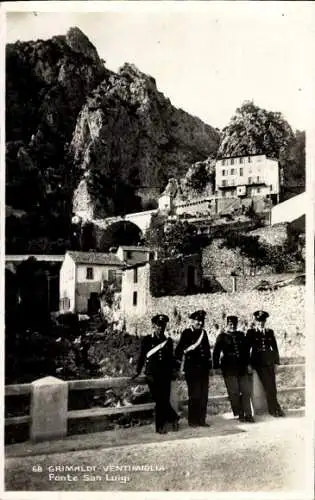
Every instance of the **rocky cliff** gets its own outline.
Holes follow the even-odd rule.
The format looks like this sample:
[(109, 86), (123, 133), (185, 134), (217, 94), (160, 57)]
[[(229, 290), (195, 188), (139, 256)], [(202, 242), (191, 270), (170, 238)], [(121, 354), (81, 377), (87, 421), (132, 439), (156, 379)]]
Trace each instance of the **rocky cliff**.
[(62, 251), (69, 242), (69, 224), (72, 208), (72, 198), (77, 176), (68, 148), (75, 127), (78, 114), (86, 100), (87, 95), (103, 80), (106, 70), (99, 58), (95, 48), (80, 30), (73, 28), (64, 36), (57, 36), (45, 41), (18, 42), (6, 46), (6, 203), (15, 209), (26, 210), (26, 215), (18, 219), (12, 216), (7, 219), (7, 251)]
[[(78, 118), (72, 142), (75, 162), (85, 176), (88, 189), (92, 197), (96, 211), (100, 215), (129, 212), (137, 208), (131, 195), (122, 197), (123, 185), (127, 186), (147, 197), (156, 190), (164, 189), (169, 177), (181, 177), (193, 162), (206, 158), (218, 148), (219, 136), (215, 130), (198, 119), (181, 110), (174, 108), (166, 97), (158, 91), (153, 78), (140, 72), (134, 65), (126, 64), (116, 73), (108, 73), (102, 82), (92, 93), (83, 107)], [(107, 196), (112, 192), (117, 192), (118, 196)]]
[(185, 174), (191, 164), (215, 154), (219, 141), (218, 132), (198, 119), (172, 106), (169, 100), (157, 90), (155, 80), (127, 63), (116, 73), (108, 70), (92, 44), (78, 28), (73, 28), (64, 36), (57, 36), (45, 41), (18, 42), (6, 46), (6, 201), (13, 209), (26, 210), (26, 214), (18, 219), (11, 214), (7, 223), (7, 250), (16, 252), (36, 250), (56, 251), (69, 245), (70, 223), (73, 207), (78, 212), (88, 205), (92, 216), (105, 216), (138, 210), (143, 207), (139, 193), (143, 199), (161, 191), (167, 183), (168, 178)]

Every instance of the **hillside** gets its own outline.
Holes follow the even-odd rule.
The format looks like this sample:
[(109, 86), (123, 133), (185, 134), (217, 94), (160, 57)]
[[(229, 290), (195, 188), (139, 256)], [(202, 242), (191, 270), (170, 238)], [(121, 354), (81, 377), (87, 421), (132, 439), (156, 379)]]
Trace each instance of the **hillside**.
[(131, 64), (125, 64), (117, 73), (107, 70), (96, 49), (78, 28), (71, 28), (65, 36), (57, 36), (45, 41), (17, 42), (6, 46), (6, 202), (11, 208), (27, 212), (18, 218), (12, 213), (7, 219), (7, 252), (43, 251), (63, 251), (70, 243), (72, 207), (81, 203), (74, 194), (79, 184), (85, 183), (95, 214), (99, 216), (113, 215), (142, 209), (142, 194), (147, 198), (164, 188), (168, 178), (185, 174), (191, 164), (216, 154), (219, 142), (218, 132), (198, 119), (176, 108), (157, 89), (154, 78), (144, 74)]

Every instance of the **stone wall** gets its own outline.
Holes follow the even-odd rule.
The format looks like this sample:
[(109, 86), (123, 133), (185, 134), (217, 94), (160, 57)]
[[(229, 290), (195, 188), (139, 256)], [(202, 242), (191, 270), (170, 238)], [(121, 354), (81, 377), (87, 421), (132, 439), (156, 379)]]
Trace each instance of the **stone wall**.
[(240, 256), (239, 251), (225, 248), (219, 248), (223, 240), (221, 239), (215, 239), (211, 244), (203, 249), (202, 254), (202, 264), (205, 275), (224, 276), (230, 276), (232, 271), (244, 272), (249, 275), (249, 260)]
[(260, 228), (254, 230), (249, 233), (249, 235), (254, 236), (259, 236), (259, 240), (264, 243), (266, 243), (274, 246), (277, 245), (282, 245), (287, 242), (288, 236), (288, 224), (283, 222), (282, 224), (278, 224), (271, 226), (267, 226)]
[(185, 213), (193, 215), (200, 213), (211, 215), (218, 214), (231, 214), (237, 212), (241, 212), (251, 207), (255, 210), (256, 213), (263, 213), (267, 211), (270, 205), (270, 201), (263, 196), (254, 196), (243, 198), (232, 196), (223, 197), (217, 194), (213, 194), (210, 190), (205, 190), (202, 194), (192, 191), (190, 192), (187, 200), (184, 200), (180, 197), (174, 200), (175, 214), (181, 214)]
[[(240, 275), (236, 277), (236, 292), (249, 292), (253, 290), (261, 281), (268, 281), (271, 285), (281, 280), (292, 279), (299, 274), (293, 273), (281, 273), (277, 274), (263, 273), (259, 273), (254, 276)], [(215, 276), (216, 281), (223, 287), (223, 291), (229, 292), (233, 291), (232, 281), (232, 277), (227, 275)]]
[(152, 298), (149, 308), (145, 316), (137, 321), (133, 326), (139, 334), (145, 334), (151, 331), (150, 318), (157, 313), (166, 313), (170, 319), (168, 331), (176, 340), (180, 331), (189, 323), (188, 315), (195, 310), (203, 309), (207, 312), (206, 327), (207, 331), (215, 335), (216, 331), (214, 325), (218, 324), (221, 328), (225, 323), (222, 315), (235, 314), (240, 317), (240, 326), (244, 328), (252, 322), (252, 313), (258, 309), (264, 309), (270, 313), (269, 324), (274, 330), (278, 341), (281, 356), (304, 356), (304, 332), (305, 328), (304, 317), (304, 302), (305, 286), (288, 286), (277, 290), (265, 292), (251, 291), (251, 292), (204, 294), (168, 297)]

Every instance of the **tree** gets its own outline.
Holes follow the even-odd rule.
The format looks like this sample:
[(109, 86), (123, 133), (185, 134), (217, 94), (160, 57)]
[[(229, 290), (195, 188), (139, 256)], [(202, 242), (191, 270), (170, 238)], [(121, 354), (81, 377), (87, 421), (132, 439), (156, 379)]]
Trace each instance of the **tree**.
[(183, 186), (196, 191), (202, 193), (207, 186), (207, 185), (211, 184), (212, 189), (214, 188), (215, 180), (215, 160), (210, 157), (204, 161), (200, 161), (195, 163), (190, 167), (185, 176), (183, 180)]
[(173, 257), (180, 254), (186, 255), (200, 252), (202, 246), (209, 244), (209, 240), (205, 241), (204, 239), (198, 237), (195, 227), (187, 222), (177, 221), (168, 224), (166, 216), (156, 215), (152, 219), (151, 224), (145, 235), (145, 241), (148, 246), (158, 249), (159, 256), (163, 258), (168, 257)]
[(194, 235), (196, 231), (193, 226), (186, 222), (177, 221), (175, 224), (166, 225), (165, 230), (165, 234), (163, 242), (164, 250), (167, 257), (175, 256), (179, 254), (183, 254), (185, 255), (193, 253), (201, 249), (195, 247), (193, 240)]
[(202, 162), (198, 162), (191, 167), (187, 173), (185, 180), (186, 180), (187, 187), (191, 188), (199, 192), (203, 191), (210, 180), (208, 171), (205, 164)]
[(279, 112), (273, 112), (260, 108), (250, 101), (245, 101), (241, 107), (237, 109), (228, 126), (223, 129), (221, 143), (218, 152), (218, 157), (233, 156), (241, 156), (257, 154), (265, 154), (269, 157), (279, 159), (286, 149), (294, 137), (291, 127)]
[(153, 248), (159, 249), (164, 239), (164, 228), (166, 220), (166, 217), (159, 214), (154, 214), (151, 219), (150, 227), (146, 230), (145, 235), (145, 241), (147, 245)]
[(301, 192), (305, 189), (305, 131), (301, 131), (297, 130), (293, 138), (289, 142), (288, 146), (285, 151), (284, 150), (280, 156), (280, 163), (283, 169), (283, 183), (286, 189), (296, 188), (296, 193)]

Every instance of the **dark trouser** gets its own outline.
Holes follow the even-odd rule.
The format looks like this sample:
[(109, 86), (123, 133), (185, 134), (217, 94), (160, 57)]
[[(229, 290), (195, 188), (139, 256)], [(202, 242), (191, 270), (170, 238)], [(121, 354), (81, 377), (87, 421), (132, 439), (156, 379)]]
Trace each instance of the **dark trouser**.
[(254, 367), (260, 379), (264, 389), (266, 396), (268, 408), (269, 413), (273, 414), (274, 413), (281, 409), (279, 404), (277, 400), (277, 396), (276, 381), (275, 374), (274, 365), (267, 365), (265, 366), (256, 366)]
[(251, 382), (248, 374), (240, 375), (223, 373), (223, 375), (229, 398), (231, 406), (234, 416), (252, 416), (251, 401), (250, 402), (251, 392)]
[(188, 404), (188, 421), (189, 425), (199, 425), (204, 424), (206, 420), (207, 410), (208, 397), (209, 381), (209, 369), (193, 369), (185, 372), (185, 378), (187, 383), (188, 389), (188, 395), (189, 399)]
[(147, 377), (147, 383), (149, 387), (151, 394), (156, 405), (155, 410), (155, 421), (156, 431), (160, 430), (169, 422), (176, 422), (179, 418), (177, 414), (170, 404), (170, 399), (171, 379), (166, 379), (156, 378)]

